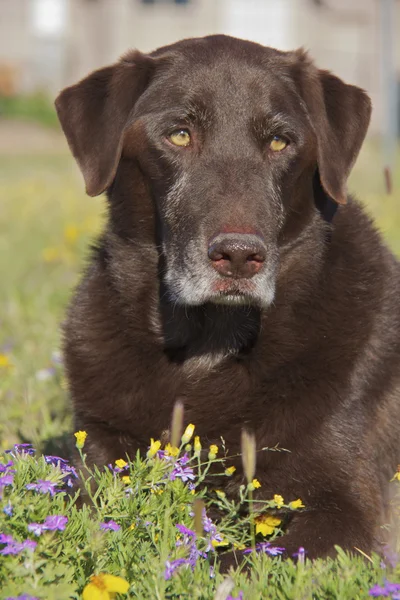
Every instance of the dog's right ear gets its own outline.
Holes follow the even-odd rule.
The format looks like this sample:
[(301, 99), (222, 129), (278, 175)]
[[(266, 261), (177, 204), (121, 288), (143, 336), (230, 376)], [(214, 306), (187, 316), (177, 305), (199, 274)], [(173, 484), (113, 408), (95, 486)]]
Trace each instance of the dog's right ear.
[(63, 90), (59, 95), (55, 103), (59, 119), (71, 150), (80, 168), (85, 180), (87, 194), (91, 196), (99, 195), (109, 187), (114, 179), (122, 151), (123, 135), (136, 101), (148, 83), (153, 69), (153, 59), (138, 52), (131, 52), (117, 63), (96, 71), (78, 83)]

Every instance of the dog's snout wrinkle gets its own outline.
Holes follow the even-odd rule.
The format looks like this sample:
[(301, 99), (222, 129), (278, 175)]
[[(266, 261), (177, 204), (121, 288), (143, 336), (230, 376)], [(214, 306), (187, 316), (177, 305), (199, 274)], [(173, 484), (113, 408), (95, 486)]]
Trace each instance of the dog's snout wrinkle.
[(264, 263), (266, 258), (266, 248), (259, 236), (250, 234), (234, 233), (229, 234), (221, 234), (212, 239), (208, 250), (208, 256), (212, 265), (221, 276), (234, 278), (251, 278), (262, 269)]

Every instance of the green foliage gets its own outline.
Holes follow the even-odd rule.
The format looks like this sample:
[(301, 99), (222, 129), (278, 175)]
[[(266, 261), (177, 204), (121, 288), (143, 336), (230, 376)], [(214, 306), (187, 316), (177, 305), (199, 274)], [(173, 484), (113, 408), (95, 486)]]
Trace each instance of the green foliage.
[(58, 126), (58, 122), (55, 108), (48, 95), (41, 93), (37, 93), (33, 95), (24, 95), (13, 97), (4, 97), (0, 96), (0, 117), (5, 118), (22, 119), (36, 122), (48, 127), (54, 127)]

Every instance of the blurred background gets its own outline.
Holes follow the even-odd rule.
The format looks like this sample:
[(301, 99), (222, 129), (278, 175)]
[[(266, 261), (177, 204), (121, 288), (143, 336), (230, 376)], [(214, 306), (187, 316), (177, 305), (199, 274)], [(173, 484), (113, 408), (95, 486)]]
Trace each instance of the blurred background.
[(29, 440), (37, 444), (56, 437), (71, 426), (60, 355), (60, 325), (72, 289), (78, 280), (89, 244), (102, 227), (104, 201), (85, 197), (83, 182), (60, 130), (53, 106), (54, 99), (60, 89), (76, 81), (92, 70), (114, 61), (129, 48), (135, 47), (145, 52), (186, 37), (224, 33), (287, 50), (303, 46), (308, 49), (319, 67), (330, 69), (346, 81), (363, 87), (371, 96), (374, 108), (368, 137), (349, 181), (349, 188), (364, 203), (395, 252), (400, 256), (400, 163), (399, 159), (400, 109), (400, 0), (0, 0), (0, 282), (0, 443), (6, 446), (14, 441)]

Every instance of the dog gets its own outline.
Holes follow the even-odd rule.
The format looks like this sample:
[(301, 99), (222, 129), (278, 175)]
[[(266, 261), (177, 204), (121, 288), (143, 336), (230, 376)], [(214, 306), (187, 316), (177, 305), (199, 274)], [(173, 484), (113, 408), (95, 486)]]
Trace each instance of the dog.
[[(279, 493), (288, 501), (301, 498), (306, 508), (293, 514), (286, 534), (279, 540), (289, 555), (303, 545), (311, 558), (335, 555), (334, 545), (366, 552), (380, 548), (388, 504), (388, 483), (400, 459), (399, 437), (400, 429), (400, 266), (358, 202), (347, 194), (346, 181), (365, 137), (372, 107), (366, 92), (315, 66), (304, 50), (285, 52), (222, 35), (180, 41), (146, 55), (131, 50), (115, 64), (98, 70), (60, 93), (55, 105), (71, 151), (81, 169), (89, 196), (107, 193), (108, 220), (67, 313), (64, 352), (76, 427), (89, 433), (85, 449), (90, 463), (103, 465), (148, 447), (149, 439), (168, 429), (174, 402), (183, 397), (187, 422), (195, 423), (197, 433), (211, 444), (223, 437), (230, 454), (239, 454), (241, 429), (254, 430), (258, 448), (279, 446), (290, 452), (257, 452), (257, 477), (262, 484), (255, 498), (268, 499)], [(235, 492), (243, 480), (240, 468), (229, 481), (229, 492)]]

